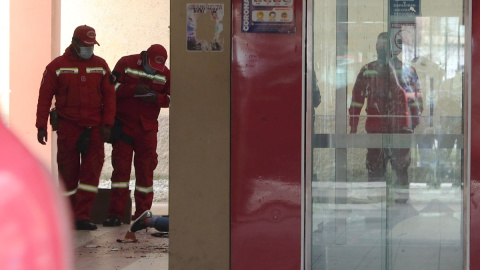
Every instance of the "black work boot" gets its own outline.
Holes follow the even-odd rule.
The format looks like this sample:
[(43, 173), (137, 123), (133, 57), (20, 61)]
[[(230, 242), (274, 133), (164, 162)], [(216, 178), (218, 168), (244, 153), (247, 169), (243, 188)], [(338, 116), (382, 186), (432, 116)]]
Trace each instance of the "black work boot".
[(120, 226), (121, 224), (121, 222), (119, 218), (115, 216), (111, 215), (103, 222), (103, 226), (106, 227), (111, 227)]
[(75, 222), (75, 229), (78, 230), (96, 230), (97, 228), (97, 226), (89, 220), (79, 220)]

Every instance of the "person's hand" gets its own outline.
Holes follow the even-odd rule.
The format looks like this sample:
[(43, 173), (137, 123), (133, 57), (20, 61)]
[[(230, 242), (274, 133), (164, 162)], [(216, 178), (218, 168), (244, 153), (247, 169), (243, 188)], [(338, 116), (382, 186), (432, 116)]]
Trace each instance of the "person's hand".
[(351, 128), (350, 133), (353, 134), (357, 133), (357, 127), (351, 126)]
[(48, 140), (48, 132), (43, 128), (38, 128), (37, 135), (37, 139), (40, 144), (45, 145)]
[(158, 99), (158, 93), (154, 91), (151, 91), (147, 92), (151, 95), (145, 97), (141, 97), (141, 100), (145, 102), (152, 103), (156, 103)]
[(152, 91), (149, 86), (148, 86), (144, 84), (138, 84), (135, 88), (135, 95), (143, 95), (148, 93)]
[(111, 127), (109, 126), (104, 126), (106, 125), (102, 126), (101, 126), (100, 130), (103, 143), (104, 142), (108, 142), (110, 140), (111, 132)]

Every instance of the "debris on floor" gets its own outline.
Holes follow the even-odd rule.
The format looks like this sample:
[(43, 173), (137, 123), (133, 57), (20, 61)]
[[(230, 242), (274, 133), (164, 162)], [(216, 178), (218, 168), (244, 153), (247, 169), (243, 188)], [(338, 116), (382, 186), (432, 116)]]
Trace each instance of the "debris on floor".
[(157, 233), (152, 233), (151, 236), (158, 237), (168, 238), (169, 234), (168, 236), (168, 232), (155, 232)]
[(124, 237), (124, 239), (117, 239), (117, 242), (122, 243), (134, 243), (138, 242), (138, 239), (136, 237), (134, 232), (128, 231), (127, 232)]

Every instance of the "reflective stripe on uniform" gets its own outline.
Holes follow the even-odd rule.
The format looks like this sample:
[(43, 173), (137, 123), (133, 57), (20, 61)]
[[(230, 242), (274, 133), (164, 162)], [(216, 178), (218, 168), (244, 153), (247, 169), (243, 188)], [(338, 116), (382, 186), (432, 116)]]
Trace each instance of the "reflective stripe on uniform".
[(149, 193), (153, 192), (153, 186), (147, 187), (142, 187), (137, 185), (135, 188), (137, 191), (144, 193)]
[(128, 188), (129, 186), (129, 182), (112, 182), (111, 187), (112, 188)]
[(166, 82), (166, 77), (162, 75), (156, 74), (149, 74), (143, 71), (129, 68), (126, 68), (125, 71), (126, 74), (130, 74), (141, 77), (153, 80), (164, 82)]
[(353, 107), (362, 108), (364, 104), (362, 103), (352, 101), (351, 103), (351, 107)]
[(106, 74), (106, 70), (104, 68), (100, 67), (92, 67), (88, 68), (87, 66), (86, 71), (88, 73), (102, 73), (104, 75)]
[(115, 87), (115, 91), (117, 91), (121, 84), (122, 83), (116, 83)]
[(365, 70), (363, 73), (363, 75), (367, 77), (370, 76), (374, 76), (378, 75), (378, 72), (374, 70)]
[(56, 70), (56, 75), (58, 76), (63, 73), (71, 73), (78, 74), (78, 68), (58, 68), (60, 69)]
[(77, 190), (78, 189), (75, 189), (70, 191), (66, 191), (65, 190), (64, 195), (68, 197), (69, 196), (71, 196), (75, 194)]
[(98, 191), (98, 187), (96, 186), (89, 185), (81, 183), (79, 183), (78, 188), (78, 189), (89, 192), (97, 193)]

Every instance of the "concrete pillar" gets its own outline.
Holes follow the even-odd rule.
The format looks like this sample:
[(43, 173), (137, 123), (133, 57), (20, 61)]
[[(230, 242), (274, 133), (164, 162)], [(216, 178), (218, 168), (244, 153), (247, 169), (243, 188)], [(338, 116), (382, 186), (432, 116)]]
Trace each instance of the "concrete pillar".
[[(193, 52), (187, 50), (187, 4), (192, 1), (176, 0), (171, 2), (171, 71), (170, 142), (170, 180), (169, 189), (170, 239), (169, 270), (200, 269), (229, 269), (230, 229), (229, 218), (230, 200), (229, 191), (230, 177), (229, 173), (230, 163), (229, 149), (230, 143), (230, 24), (231, 1), (220, 0), (213, 3), (223, 4), (224, 10), (222, 38), (224, 42), (223, 50), (219, 52), (205, 51)], [(207, 13), (197, 18), (197, 38), (213, 38), (215, 33), (215, 23)]]

